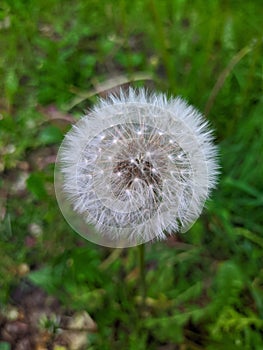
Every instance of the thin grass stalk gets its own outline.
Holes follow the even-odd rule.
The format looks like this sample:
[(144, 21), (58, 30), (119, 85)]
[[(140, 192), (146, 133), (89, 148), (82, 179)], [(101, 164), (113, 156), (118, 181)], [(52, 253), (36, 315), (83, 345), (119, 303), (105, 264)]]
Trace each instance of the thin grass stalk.
[(145, 306), (146, 300), (146, 278), (145, 259), (145, 246), (146, 245), (142, 244), (138, 246), (139, 258), (139, 262), (140, 280), (140, 287), (142, 302), (142, 308), (146, 307)]

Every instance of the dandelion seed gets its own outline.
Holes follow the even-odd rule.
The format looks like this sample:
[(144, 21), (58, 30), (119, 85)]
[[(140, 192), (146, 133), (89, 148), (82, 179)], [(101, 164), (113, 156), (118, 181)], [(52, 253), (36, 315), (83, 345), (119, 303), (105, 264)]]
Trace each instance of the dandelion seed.
[(149, 94), (143, 89), (136, 90), (130, 89), (126, 94), (120, 90), (120, 96), (111, 95), (106, 99), (100, 100), (97, 105), (72, 128), (65, 137), (58, 154), (55, 172), (55, 186), (58, 202), (63, 215), (72, 227), (87, 239), (98, 244), (114, 247), (126, 247), (141, 244), (148, 241), (165, 239), (169, 234), (187, 231), (200, 215), (206, 200), (215, 186), (217, 178), (217, 150), (213, 143), (213, 136), (201, 114), (195, 109), (179, 98), (167, 99), (165, 95), (155, 93)]

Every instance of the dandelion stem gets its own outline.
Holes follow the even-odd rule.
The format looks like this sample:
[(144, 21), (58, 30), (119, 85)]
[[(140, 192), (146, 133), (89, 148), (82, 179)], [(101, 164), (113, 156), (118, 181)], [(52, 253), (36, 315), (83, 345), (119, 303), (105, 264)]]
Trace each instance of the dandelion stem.
[(142, 300), (142, 306), (144, 309), (146, 297), (146, 283), (145, 274), (146, 276), (145, 269), (145, 246), (146, 245), (142, 244), (138, 246), (139, 252), (139, 259), (140, 277), (140, 285)]

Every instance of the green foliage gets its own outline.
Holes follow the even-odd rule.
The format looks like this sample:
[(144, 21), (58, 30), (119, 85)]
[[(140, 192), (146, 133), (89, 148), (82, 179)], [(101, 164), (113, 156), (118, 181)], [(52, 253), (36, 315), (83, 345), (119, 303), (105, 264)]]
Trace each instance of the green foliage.
[(37, 199), (43, 200), (46, 199), (47, 195), (47, 193), (45, 187), (45, 181), (42, 173), (40, 172), (33, 172), (27, 180), (27, 187)]
[(11, 348), (9, 343), (5, 342), (0, 342), (0, 350), (10, 350)]
[[(263, 215), (263, 171), (262, 152), (263, 136), (262, 117), (263, 113), (262, 84), (262, 1), (196, 1), (190, 4), (185, 0), (137, 0), (131, 1), (97, 0), (58, 1), (54, 0), (25, 1), (2, 0), (0, 7), (0, 182), (0, 302), (3, 307), (12, 301), (12, 290), (24, 277), (57, 297), (67, 310), (87, 310), (98, 325), (99, 332), (89, 336), (91, 349), (157, 349), (162, 348), (227, 350), (239, 349), (262, 350), (263, 312)], [(57, 206), (53, 186), (53, 163), (64, 132), (71, 121), (66, 109), (87, 96), (87, 106), (92, 102), (91, 95), (109, 78), (120, 76), (132, 79), (142, 72), (153, 78), (156, 89), (183, 96), (204, 112), (215, 129), (220, 150), (221, 175), (219, 184), (201, 218), (187, 234), (177, 235), (175, 239), (146, 245), (146, 272), (147, 296), (144, 310), (141, 305), (136, 249), (114, 251), (95, 246), (75, 234), (64, 220)], [(21, 271), (20, 264), (25, 264), (32, 270), (26, 277)], [(0, 342), (0, 349), (8, 349), (8, 343)]]
[(103, 296), (105, 293), (104, 288), (106, 288), (107, 280), (107, 275), (100, 273), (98, 267), (100, 260), (98, 252), (89, 248), (80, 248), (80, 247), (66, 252), (53, 261), (51, 265), (30, 273), (29, 278), (31, 281), (40, 286), (48, 292), (57, 296), (66, 304), (68, 304), (76, 308), (81, 308), (84, 304), (91, 312), (102, 306)]
[(41, 131), (39, 135), (39, 140), (41, 144), (46, 145), (57, 143), (61, 142), (63, 138), (63, 134), (59, 128), (54, 126), (48, 126), (41, 130)]

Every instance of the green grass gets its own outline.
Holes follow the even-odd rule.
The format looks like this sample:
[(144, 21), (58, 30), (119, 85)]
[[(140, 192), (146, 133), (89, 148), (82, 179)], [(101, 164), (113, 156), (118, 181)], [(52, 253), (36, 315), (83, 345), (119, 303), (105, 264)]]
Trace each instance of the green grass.
[[(256, 349), (262, 350), (263, 314), (263, 214), (263, 164), (262, 160), (263, 140), (263, 80), (262, 1), (215, 1), (158, 0), (112, 0), (66, 1), (44, 0), (12, 1), (2, 0), (0, 7), (0, 196), (1, 200), (0, 215), (0, 299), (2, 306), (12, 302), (10, 295), (13, 287), (22, 279), (28, 278), (59, 298), (64, 306), (72, 310), (87, 310), (98, 325), (99, 332), (90, 337), (91, 349), (161, 349), (162, 345), (177, 344), (179, 349)], [(68, 111), (76, 101), (80, 101), (91, 95), (98, 84), (119, 76), (132, 80), (142, 72), (151, 79), (155, 89), (183, 97), (204, 112), (215, 129), (220, 152), (221, 173), (219, 185), (202, 216), (189, 232), (178, 236), (178, 241), (173, 247), (165, 242), (146, 245), (147, 312), (141, 315), (137, 252), (135, 248), (125, 250), (118, 255), (112, 250), (96, 246), (83, 240), (67, 226), (57, 206), (53, 188), (53, 160), (68, 124)], [(29, 276), (21, 276), (19, 268), (25, 262), (31, 269)], [(74, 114), (74, 119), (80, 116), (81, 106)], [(38, 224), (39, 234), (32, 228), (32, 224)], [(87, 98), (83, 103), (87, 106), (93, 102)]]

